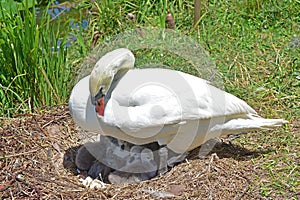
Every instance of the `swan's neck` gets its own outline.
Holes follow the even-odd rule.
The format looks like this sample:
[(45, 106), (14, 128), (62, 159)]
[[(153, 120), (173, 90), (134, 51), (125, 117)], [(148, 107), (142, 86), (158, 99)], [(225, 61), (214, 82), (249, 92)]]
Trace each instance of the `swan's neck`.
[(118, 83), (122, 78), (130, 69), (128, 68), (120, 68), (117, 72), (113, 77), (114, 77), (108, 90), (105, 96), (105, 106), (106, 104), (111, 97), (111, 94), (113, 90), (114, 90)]

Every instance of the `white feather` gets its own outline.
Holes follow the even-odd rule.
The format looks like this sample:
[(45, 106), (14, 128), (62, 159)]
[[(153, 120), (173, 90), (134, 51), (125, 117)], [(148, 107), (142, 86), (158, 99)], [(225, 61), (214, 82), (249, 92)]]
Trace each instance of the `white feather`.
[(106, 104), (105, 108), (104, 117), (99, 117), (95, 111), (95, 107), (90, 103), (89, 82), (89, 76), (83, 79), (74, 87), (71, 95), (69, 104), (72, 116), (75, 122), (85, 130), (92, 131), (104, 135), (108, 135), (138, 145), (145, 144), (157, 141), (160, 144), (166, 144), (173, 152), (182, 153), (188, 151), (199, 146), (209, 139), (223, 135), (232, 134), (254, 130), (274, 128), (288, 122), (282, 119), (266, 119), (259, 117), (255, 111), (244, 101), (234, 96), (211, 85), (205, 80), (185, 73), (166, 69), (131, 69), (118, 82), (112, 92), (109, 99)]

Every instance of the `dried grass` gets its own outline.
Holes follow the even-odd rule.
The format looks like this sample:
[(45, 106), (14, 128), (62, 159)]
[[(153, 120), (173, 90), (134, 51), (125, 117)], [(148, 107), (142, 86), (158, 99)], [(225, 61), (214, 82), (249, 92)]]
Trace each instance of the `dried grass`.
[(0, 199), (7, 199), (154, 199), (157, 192), (173, 194), (175, 199), (263, 199), (257, 188), (258, 181), (255, 177), (263, 178), (265, 174), (259, 166), (252, 163), (251, 159), (264, 152), (252, 152), (246, 149), (224, 143), (216, 146), (212, 153), (203, 159), (199, 159), (197, 155), (197, 149), (192, 152), (186, 161), (174, 167), (165, 175), (139, 184), (123, 185), (109, 185), (104, 189), (93, 190), (83, 187), (76, 175), (76, 168), (74, 164), (74, 158), (80, 142), (73, 123), (66, 106), (62, 105), (54, 108), (46, 108), (38, 113), (19, 116), (13, 119), (0, 119), (1, 124), (0, 155), (4, 155), (0, 161)]

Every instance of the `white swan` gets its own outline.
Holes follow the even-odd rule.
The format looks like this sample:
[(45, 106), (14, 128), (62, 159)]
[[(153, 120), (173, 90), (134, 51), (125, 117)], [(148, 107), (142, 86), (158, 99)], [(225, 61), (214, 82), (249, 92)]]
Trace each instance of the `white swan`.
[(177, 153), (183, 153), (191, 150), (199, 146), (209, 139), (225, 135), (261, 129), (274, 128), (288, 122), (282, 119), (263, 119), (244, 101), (211, 85), (205, 80), (182, 72), (165, 69), (133, 69), (135, 58), (130, 50), (122, 48), (106, 54), (97, 62), (90, 76), (84, 78), (76, 84), (72, 91), (69, 103), (72, 116), (75, 122), (84, 129), (106, 135), (138, 145), (156, 142), (167, 147)]

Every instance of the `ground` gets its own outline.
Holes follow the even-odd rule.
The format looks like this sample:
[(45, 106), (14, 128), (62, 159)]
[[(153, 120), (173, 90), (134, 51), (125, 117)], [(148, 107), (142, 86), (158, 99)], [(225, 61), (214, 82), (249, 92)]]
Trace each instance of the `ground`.
[[(122, 185), (109, 185), (104, 189), (91, 190), (84, 187), (79, 180), (74, 163), (74, 157), (78, 148), (81, 144), (74, 125), (66, 105), (62, 105), (50, 108), (46, 108), (33, 114), (27, 114), (11, 119), (2, 118), (0, 122), (1, 126), (0, 131), (1, 136), (0, 143), (0, 199), (153, 199), (161, 197), (167, 199), (275, 199), (300, 199), (299, 180), (299, 135), (299, 120), (295, 119), (288, 125), (275, 131), (254, 132), (243, 135), (241, 139), (234, 140), (232, 146), (225, 138), (223, 143), (216, 146), (210, 154), (203, 158), (198, 157), (197, 149), (193, 151), (185, 161), (173, 168), (163, 176), (138, 184)], [(280, 141), (285, 140), (279, 135), (287, 129), (294, 134), (295, 140), (289, 139), (289, 147), (270, 139), (275, 137)], [(281, 151), (288, 151), (286, 159), (281, 160)]]

